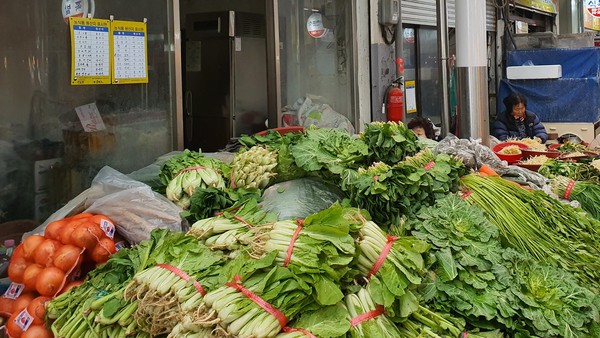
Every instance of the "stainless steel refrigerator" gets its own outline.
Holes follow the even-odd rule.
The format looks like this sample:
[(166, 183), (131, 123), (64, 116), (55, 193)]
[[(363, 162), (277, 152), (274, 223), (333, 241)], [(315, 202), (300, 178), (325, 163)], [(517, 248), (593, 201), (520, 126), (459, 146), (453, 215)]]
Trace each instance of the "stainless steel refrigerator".
[(185, 25), (185, 56), (184, 139), (186, 148), (196, 150), (200, 148), (203, 152), (211, 152), (223, 148), (233, 138), (246, 134), (252, 134), (266, 129), (265, 124), (268, 116), (267, 105), (267, 81), (266, 32), (264, 15), (231, 11), (187, 14)]

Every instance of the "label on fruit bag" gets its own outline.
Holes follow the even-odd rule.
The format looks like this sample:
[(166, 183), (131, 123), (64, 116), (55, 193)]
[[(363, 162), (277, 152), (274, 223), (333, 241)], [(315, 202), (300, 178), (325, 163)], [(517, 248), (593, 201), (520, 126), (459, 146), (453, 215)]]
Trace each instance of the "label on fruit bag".
[(4, 294), (3, 297), (14, 300), (20, 296), (24, 289), (24, 284), (21, 284), (12, 282)]
[(24, 331), (26, 331), (30, 327), (33, 322), (33, 317), (28, 313), (27, 309), (24, 309), (14, 320), (15, 324)]
[(111, 239), (113, 239), (115, 234), (115, 227), (110, 221), (103, 219), (102, 220), (100, 223), (100, 226), (101, 228), (107, 236), (108, 237)]

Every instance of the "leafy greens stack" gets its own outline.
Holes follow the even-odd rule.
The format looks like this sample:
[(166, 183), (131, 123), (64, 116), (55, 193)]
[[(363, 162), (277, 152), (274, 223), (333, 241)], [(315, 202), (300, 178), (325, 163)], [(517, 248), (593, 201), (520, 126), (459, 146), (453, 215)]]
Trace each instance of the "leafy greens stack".
[(593, 303), (594, 293), (580, 285), (574, 276), (547, 264), (540, 264), (530, 257), (502, 247), (497, 228), (486, 220), (481, 209), (471, 206), (457, 195), (450, 195), (430, 207), (423, 208), (416, 218), (407, 223), (414, 236), (430, 243), (433, 247), (429, 257), (430, 273), (422, 292), (425, 301), (430, 302), (438, 309), (457, 313), (464, 317), (470, 325), (482, 328), (498, 328), (514, 337), (528, 337), (532, 335), (543, 337), (586, 337), (589, 333), (589, 325), (598, 317), (598, 310)]

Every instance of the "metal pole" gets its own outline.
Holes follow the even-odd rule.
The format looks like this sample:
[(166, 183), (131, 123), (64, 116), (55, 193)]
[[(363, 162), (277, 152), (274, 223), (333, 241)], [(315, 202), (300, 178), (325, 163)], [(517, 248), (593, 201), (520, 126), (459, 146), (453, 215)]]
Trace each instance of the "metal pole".
[(437, 27), (438, 53), (439, 65), (438, 69), (439, 75), (439, 85), (441, 90), (442, 96), (441, 123), (441, 136), (444, 137), (448, 134), (450, 127), (449, 93), (448, 84), (448, 37), (447, 14), (447, 9), (446, 0), (436, 0), (437, 12)]
[(488, 96), (487, 65), (486, 21), (486, 0), (456, 0), (456, 27), (457, 57), (456, 61), (458, 80), (458, 115), (459, 137), (481, 139), (482, 144), (489, 145), (489, 119)]
[[(399, 88), (404, 92), (404, 71), (403, 48), (403, 32), (401, 15), (400, 14), (398, 24), (395, 25), (395, 36), (394, 49), (395, 55), (396, 73), (396, 77), (398, 84)], [(408, 118), (406, 112), (406, 95), (404, 95), (402, 99), (403, 101), (403, 109), (402, 120), (405, 122)], [(398, 5), (401, 9), (401, 0), (400, 0)]]

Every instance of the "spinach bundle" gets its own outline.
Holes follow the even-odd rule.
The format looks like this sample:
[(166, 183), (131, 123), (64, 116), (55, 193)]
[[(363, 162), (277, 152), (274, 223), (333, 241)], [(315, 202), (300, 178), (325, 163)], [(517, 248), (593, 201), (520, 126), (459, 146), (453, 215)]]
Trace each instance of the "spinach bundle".
[(590, 285), (596, 290), (600, 289), (600, 262), (597, 258), (600, 254), (600, 222), (590, 217), (582, 210), (564, 204), (552, 198), (542, 191), (524, 189), (497, 177), (483, 177), (472, 174), (463, 177), (462, 182), (469, 191), (466, 199), (469, 203), (479, 206), (486, 212), (486, 216), (489, 221), (498, 227), (503, 241), (521, 252), (529, 254), (540, 260), (555, 264), (573, 273), (583, 282)]
[(600, 185), (594, 183), (583, 181), (575, 181), (563, 176), (558, 176), (551, 180), (551, 187), (553, 192), (559, 196), (566, 199), (578, 201), (580, 204), (582, 209), (589, 213), (593, 217), (598, 220), (600, 220)]
[(515, 337), (526, 337), (533, 335), (544, 337), (562, 336), (571, 337), (585, 337), (589, 332), (589, 327), (597, 318), (598, 308), (592, 303), (595, 296), (591, 291), (579, 285), (575, 277), (561, 269), (536, 262), (529, 256), (520, 254), (514, 250), (503, 248), (500, 241), (498, 229), (485, 218), (482, 210), (453, 195), (440, 200), (432, 207), (423, 208), (416, 217), (407, 223), (414, 236), (428, 242), (432, 245), (428, 262), (431, 271), (422, 291), (426, 301), (432, 303), (435, 308), (457, 313), (464, 317), (470, 326), (485, 328), (495, 327)]
[(358, 136), (367, 144), (369, 151), (367, 159), (367, 163), (382, 162), (392, 165), (402, 161), (407, 156), (412, 156), (421, 149), (417, 141), (417, 137), (413, 131), (409, 129), (401, 122), (397, 123), (393, 122), (374, 122), (366, 124), (364, 131)]

